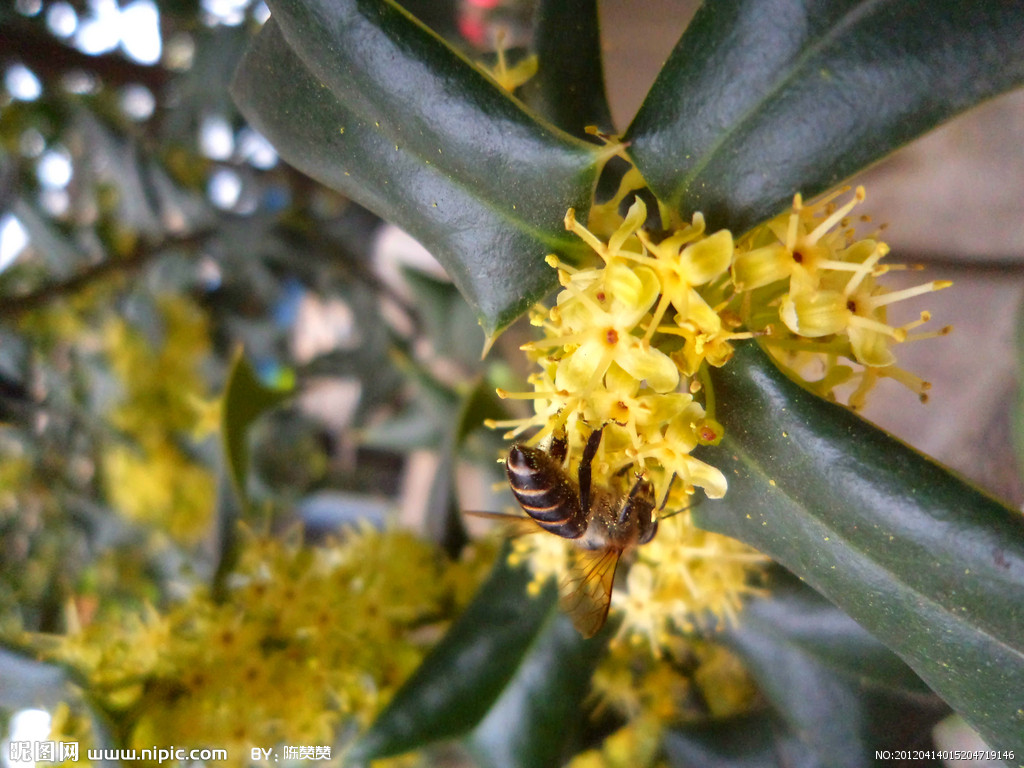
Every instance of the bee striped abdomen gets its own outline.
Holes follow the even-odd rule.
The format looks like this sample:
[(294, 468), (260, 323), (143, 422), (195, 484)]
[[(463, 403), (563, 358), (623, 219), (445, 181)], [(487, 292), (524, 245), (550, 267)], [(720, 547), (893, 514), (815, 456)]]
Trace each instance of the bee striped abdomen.
[(558, 462), (542, 450), (520, 445), (512, 446), (506, 465), (509, 482), (514, 495), (525, 512), (547, 531), (566, 538), (576, 539), (587, 529), (587, 517), (580, 505), (578, 488), (565, 475)]

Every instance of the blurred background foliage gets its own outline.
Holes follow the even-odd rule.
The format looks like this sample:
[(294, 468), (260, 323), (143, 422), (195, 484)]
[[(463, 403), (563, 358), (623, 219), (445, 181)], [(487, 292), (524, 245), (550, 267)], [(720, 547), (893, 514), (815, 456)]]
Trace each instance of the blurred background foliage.
[[(476, 428), (497, 408), (481, 381), (483, 334), (462, 298), (421, 246), (366, 211), (280, 162), (272, 146), (240, 117), (228, 94), (228, 82), (245, 47), (270, 14), (262, 2), (247, 0), (72, 0), (19, 0), (0, 9), (0, 423), (0, 633), (10, 639), (22, 632), (57, 633), (172, 602), (235, 564), (233, 522), (240, 514), (258, 534), (283, 534), (301, 522), (308, 541), (321, 541), (362, 520), (381, 527), (403, 508), (403, 525), (440, 546), (440, 556), (457, 557), (466, 539), (451, 517), (459, 508), (452, 479), (459, 455), (467, 458), (477, 508), (495, 508), (489, 497), (500, 440)], [(240, 347), (264, 386), (288, 391), (284, 403), (252, 424), (243, 502), (233, 494), (219, 440), (222, 394)], [(415, 10), (476, 57), (499, 22), (515, 36), (527, 32), (530, 9), (523, 3), (483, 11), (477, 4), (425, 2)], [(5, 721), (22, 703), (12, 655), (0, 677), (0, 707)], [(472, 594), (479, 572), (441, 601), (431, 620), (444, 620)]]
[[(2, 232), (0, 353), (4, 547), (1, 610), (5, 629), (60, 630), (65, 601), (93, 592), (119, 591), (137, 600), (159, 597), (169, 575), (186, 568), (200, 574), (210, 569), (218, 501), (217, 397), (224, 388), (232, 352), (241, 345), (264, 384), (294, 389), (296, 397), (255, 430), (249, 492), (274, 529), (300, 518), (327, 531), (348, 517), (378, 516), (400, 492), (401, 469), (410, 453), (442, 445), (473, 377), (479, 374), (483, 336), (460, 297), (418, 246), (356, 206), (279, 162), (274, 149), (239, 117), (225, 87), (245, 46), (269, 13), (260, 2), (25, 2), (4, 8), (0, 28), (5, 91), (0, 115)], [(455, 19), (456, 7), (430, 2), (431, 11)]]

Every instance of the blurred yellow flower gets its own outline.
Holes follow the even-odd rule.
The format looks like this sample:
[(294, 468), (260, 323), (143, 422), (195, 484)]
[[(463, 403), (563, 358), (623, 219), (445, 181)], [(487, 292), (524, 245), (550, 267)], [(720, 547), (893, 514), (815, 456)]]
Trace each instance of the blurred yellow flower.
[(661, 765), (654, 762), (665, 730), (676, 726), (706, 722), (710, 718), (729, 718), (748, 712), (757, 697), (756, 687), (738, 658), (722, 645), (708, 640), (676, 637), (655, 656), (645, 646), (613, 644), (594, 673), (592, 697), (599, 713), (609, 709), (629, 722), (626, 726), (608, 737), (600, 749), (584, 753), (569, 765), (575, 766)]
[(482, 565), (451, 565), (434, 546), (401, 531), (378, 531), (367, 525), (351, 530), (334, 546), (316, 549), (304, 548), (297, 539), (289, 542), (246, 534), (239, 565), (222, 602), (200, 589), (164, 614), (151, 608), (141, 613), (105, 618), (60, 638), (49, 638), (52, 647), (46, 655), (72, 665), (88, 678), (94, 700), (124, 726), (127, 746), (139, 749), (164, 744), (226, 748), (232, 764), (247, 764), (251, 745), (287, 742), (332, 745), (342, 723), (365, 726), (421, 660), (428, 647), (410, 631), (449, 619), (471, 592), (466, 581), (478, 582)]
[(667, 764), (660, 757), (664, 725), (654, 717), (635, 719), (607, 737), (599, 749), (588, 750), (577, 755), (568, 763), (567, 768), (659, 768)]
[(109, 320), (104, 330), (104, 346), (123, 393), (111, 411), (111, 420), (123, 434), (125, 441), (109, 445), (103, 456), (103, 476), (111, 504), (126, 517), (160, 528), (182, 543), (194, 544), (209, 531), (215, 499), (215, 479), (211, 471), (189, 454), (187, 442), (210, 416), (196, 405), (208, 400), (208, 387), (202, 375), (202, 366), (211, 349), (206, 319), (198, 307), (183, 297), (164, 297), (159, 303), (163, 343), (157, 348), (118, 316)]

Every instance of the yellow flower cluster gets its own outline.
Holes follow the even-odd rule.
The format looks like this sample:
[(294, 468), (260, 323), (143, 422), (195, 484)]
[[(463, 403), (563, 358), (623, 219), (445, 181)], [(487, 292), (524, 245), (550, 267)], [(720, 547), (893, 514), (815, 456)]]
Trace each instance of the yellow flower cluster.
[(887, 322), (887, 307), (897, 302), (951, 286), (950, 281), (933, 281), (892, 292), (877, 280), (887, 272), (906, 266), (881, 264), (890, 248), (875, 237), (857, 240), (848, 216), (865, 198), (864, 188), (859, 186), (842, 206), (834, 204), (842, 189), (807, 206), (797, 194), (791, 210), (764, 224), (741, 241), (731, 272), (737, 291), (747, 292), (743, 313), (748, 329), (765, 333), (765, 344), (778, 360), (800, 374), (813, 376), (816, 367), (820, 378), (810, 383), (822, 396), (834, 399), (837, 386), (856, 384), (847, 401), (852, 408), (863, 407), (867, 394), (879, 378), (888, 377), (900, 382), (924, 398), (930, 384), (896, 366), (893, 344), (950, 333), (950, 326), (931, 332), (909, 333), (931, 319), (927, 310), (910, 322), (897, 326)]
[[(619, 203), (638, 183), (629, 173), (614, 200), (591, 211), (592, 230), (580, 224), (571, 208), (564, 222), (601, 260), (577, 269), (549, 255), (548, 261), (558, 272), (561, 289), (552, 307), (536, 306), (530, 318), (544, 336), (521, 347), (540, 369), (528, 377), (532, 392), (497, 391), (501, 397), (533, 401), (534, 415), (490, 424), (507, 428), (510, 440), (534, 429), (529, 445), (564, 434), (569, 446), (567, 472), (574, 477), (585, 445), (593, 430), (604, 427), (592, 477), (624, 494), (639, 475), (650, 481), (665, 513), (654, 541), (639, 548), (624, 590), (618, 590), (611, 608), (623, 614), (622, 633), (647, 638), (654, 646), (663, 645), (675, 631), (691, 629), (695, 615), (732, 616), (749, 586), (750, 570), (765, 559), (735, 540), (698, 530), (690, 523), (689, 498), (700, 487), (709, 498), (722, 498), (728, 487), (722, 471), (691, 455), (696, 447), (720, 442), (724, 432), (714, 417), (714, 399), (705, 368), (728, 363), (736, 339), (758, 337), (790, 365), (803, 365), (809, 357), (822, 361), (828, 371), (817, 389), (828, 392), (854, 376), (852, 364), (861, 368), (862, 382), (851, 398), (856, 405), (878, 377), (891, 376), (922, 391), (928, 386), (895, 367), (890, 345), (915, 338), (908, 332), (928, 319), (928, 314), (899, 327), (886, 324), (885, 308), (894, 302), (948, 286), (936, 281), (903, 291), (888, 292), (876, 279), (890, 269), (879, 265), (889, 248), (874, 239), (855, 240), (847, 215), (864, 196), (860, 188), (846, 205), (834, 205), (835, 194), (808, 206), (797, 195), (792, 210), (758, 228), (736, 243), (729, 231), (707, 232), (701, 213), (659, 238), (644, 228), (649, 212), (638, 196), (622, 218), (615, 214)], [(529, 562), (538, 582), (554, 575), (563, 581), (570, 568), (571, 543), (555, 535), (522, 537), (513, 544), (513, 560)], [(671, 220), (669, 211), (661, 209), (662, 222)]]
[(124, 392), (111, 414), (111, 420), (128, 440), (112, 445), (104, 451), (103, 467), (106, 489), (113, 506), (129, 518), (158, 526), (182, 543), (196, 543), (208, 530), (214, 505), (215, 481), (211, 472), (184, 451), (182, 445), (199, 420), (202, 400), (208, 391), (200, 370), (210, 346), (205, 317), (197, 306), (179, 296), (161, 299), (159, 306), (164, 327), (163, 345), (154, 350), (146, 339), (120, 318), (111, 319), (105, 329), (104, 346)]
[[(723, 496), (728, 485), (722, 472), (690, 454), (697, 445), (718, 443), (723, 431), (693, 395), (701, 387), (696, 376), (704, 360), (720, 365), (729, 358), (735, 333), (707, 297), (723, 294), (734, 255), (733, 238), (727, 230), (708, 235), (699, 214), (686, 226), (657, 243), (642, 228), (648, 215), (644, 202), (637, 198), (606, 242), (581, 225), (570, 209), (565, 224), (601, 256), (601, 265), (579, 270), (548, 257), (558, 270), (562, 288), (552, 309), (537, 308), (531, 319), (544, 330), (544, 338), (523, 347), (541, 368), (529, 380), (535, 391), (522, 393), (499, 392), (500, 396), (534, 400), (535, 416), (493, 425), (511, 427), (508, 438), (539, 426), (530, 442), (537, 443), (556, 431), (567, 433), (571, 473), (593, 428), (605, 427), (593, 469), (594, 477), (625, 487), (640, 472), (654, 484), (657, 498), (677, 514), (662, 521), (654, 541), (640, 549), (624, 590), (617, 591), (613, 608), (625, 617), (620, 632), (646, 638), (654, 647), (665, 642), (674, 631), (691, 628), (693, 617), (707, 611), (724, 616), (734, 612), (747, 585), (748, 569), (764, 559), (738, 541), (694, 528), (686, 506), (696, 486), (714, 499)], [(554, 536), (519, 537), (513, 544), (513, 561), (528, 560), (535, 576), (534, 588), (551, 575), (563, 582), (571, 567), (571, 543)], [(661, 322), (674, 309), (671, 324)]]
[[(247, 763), (251, 745), (269, 746), (281, 742), (332, 745), (342, 724), (366, 725), (421, 660), (440, 621), (450, 618), (464, 592), (463, 581), (479, 579), (480, 562), (450, 563), (434, 547), (400, 531), (378, 531), (368, 526), (350, 532), (334, 547), (311, 549), (269, 538), (248, 536), (226, 599), (218, 602), (201, 590), (163, 615), (154, 610), (116, 620), (102, 619), (60, 639), (48, 654), (78, 669), (88, 680), (91, 694), (122, 728), (125, 745), (140, 749), (162, 744), (226, 748), (232, 763)], [(410, 628), (424, 630), (418, 640), (410, 639)]]
[(570, 768), (623, 768), (635, 766), (661, 766), (666, 764), (660, 759), (665, 729), (689, 723), (704, 722), (709, 718), (725, 719), (747, 713), (756, 699), (757, 690), (740, 660), (723, 646), (707, 641), (693, 641), (677, 637), (664, 649), (662, 659), (622, 645), (612, 645), (593, 676), (592, 695), (597, 701), (597, 713), (608, 707), (627, 719), (627, 724), (604, 740), (600, 748), (581, 753), (569, 763)]
[(568, 763), (568, 768), (662, 768), (668, 764), (661, 755), (664, 726), (654, 718), (640, 717), (631, 721), (618, 730), (606, 737), (599, 748), (588, 750), (577, 755)]
[[(580, 224), (570, 208), (565, 225), (591, 246), (604, 262), (598, 267), (578, 270), (549, 256), (549, 262), (558, 269), (562, 289), (553, 308), (536, 308), (530, 319), (544, 330), (544, 339), (522, 346), (542, 369), (530, 377), (534, 392), (514, 393), (498, 390), (501, 397), (533, 399), (536, 413), (532, 418), (498, 423), (513, 428), (507, 437), (515, 437), (534, 426), (542, 428), (532, 437), (533, 444), (562, 429), (567, 431), (571, 453), (579, 453), (593, 429), (606, 424), (594, 476), (610, 477), (629, 467), (648, 470), (658, 492), (667, 494), (673, 474), (680, 482), (672, 484), (673, 500), (679, 501), (699, 486), (713, 499), (725, 495), (726, 483), (723, 473), (690, 455), (696, 445), (717, 443), (722, 428), (708, 416), (689, 390), (689, 377), (706, 357), (727, 360), (733, 335), (723, 327), (721, 319), (695, 288), (727, 277), (733, 254), (732, 236), (725, 230), (705, 238), (703, 219), (698, 213), (692, 225), (655, 246), (641, 229), (647, 217), (646, 205), (638, 198), (606, 244)], [(670, 305), (677, 311), (672, 326), (658, 325)], [(657, 331), (659, 344), (650, 341)]]
[(710, 641), (675, 637), (662, 650), (662, 659), (621, 645), (613, 646), (596, 671), (593, 680), (593, 692), (603, 706), (609, 706), (627, 718), (650, 717), (663, 724), (675, 724), (702, 719), (709, 715), (723, 718), (746, 712), (756, 695), (756, 688), (738, 657), (721, 645)]
[(56, 764), (70, 768), (90, 768), (94, 763), (88, 756), (87, 745), (92, 745), (95, 739), (91, 718), (88, 713), (70, 706), (64, 702), (60, 702), (52, 713), (47, 741), (62, 742), (68, 743), (73, 742), (80, 745), (77, 759), (68, 759)]

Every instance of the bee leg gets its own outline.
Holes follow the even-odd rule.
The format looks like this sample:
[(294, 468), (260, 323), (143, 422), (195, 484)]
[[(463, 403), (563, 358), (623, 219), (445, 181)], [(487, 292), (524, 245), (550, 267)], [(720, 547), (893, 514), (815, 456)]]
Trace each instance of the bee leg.
[(560, 464), (564, 464), (568, 451), (568, 440), (566, 431), (564, 425), (553, 432), (548, 450), (548, 454)]
[(578, 483), (580, 490), (580, 497), (581, 507), (585, 515), (590, 515), (590, 502), (592, 475), (592, 463), (596, 455), (602, 435), (603, 427), (592, 432), (583, 453), (578, 472)]
[(638, 532), (638, 544), (644, 544), (653, 539), (657, 529), (658, 520), (654, 512), (656, 504), (653, 483), (639, 476), (622, 505), (618, 520), (619, 524), (624, 525), (628, 522), (632, 515), (636, 516)]
[(645, 512), (648, 516), (653, 512), (655, 505), (653, 483), (639, 476), (623, 503), (619, 513), (618, 523), (623, 524), (628, 520), (631, 512), (635, 509), (639, 512)]
[(663, 512), (667, 506), (672, 487), (674, 483), (678, 478), (677, 473), (673, 473), (661, 505), (658, 507), (659, 515), (659, 519), (666, 519), (698, 505), (702, 499), (699, 498), (695, 499), (691, 497), (684, 506), (674, 509), (666, 514)]
[(658, 509), (659, 513), (664, 510), (668, 502), (672, 487), (679, 475), (674, 471), (671, 477), (662, 502)]
[(644, 515), (641, 511), (638, 521), (638, 538), (637, 543), (641, 545), (648, 543), (653, 539), (657, 532), (659, 521), (658, 516), (653, 514), (653, 509), (650, 514)]

